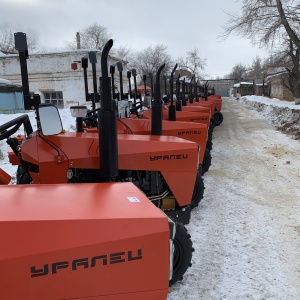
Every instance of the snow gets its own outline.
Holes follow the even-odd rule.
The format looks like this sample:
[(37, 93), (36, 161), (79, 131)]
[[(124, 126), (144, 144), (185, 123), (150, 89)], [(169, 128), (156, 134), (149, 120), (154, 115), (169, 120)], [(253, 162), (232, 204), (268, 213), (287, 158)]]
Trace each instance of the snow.
[(0, 78), (0, 85), (10, 85), (13, 83), (11, 81), (4, 79)]
[[(212, 166), (204, 176), (205, 194), (199, 206), (192, 211), (192, 219), (187, 228), (191, 236), (195, 250), (191, 266), (182, 280), (171, 287), (169, 291), (168, 300), (218, 300), (222, 299), (233, 300), (255, 299), (290, 300), (300, 299), (300, 262), (299, 258), (300, 238), (300, 191), (299, 187), (300, 171), (300, 141), (299, 131), (300, 107), (289, 102), (255, 96), (248, 96), (237, 98), (223, 98), (223, 108), (224, 122), (213, 130)], [(0, 141), (0, 167), (14, 177), (16, 167), (10, 166), (6, 155), (7, 147), (5, 141)], [(64, 130), (75, 131), (75, 121), (68, 108), (60, 111)], [(0, 115), (0, 125), (22, 114), (5, 115)], [(31, 122), (35, 126), (35, 112), (28, 112)]]
[(237, 83), (232, 86), (234, 87), (240, 87), (242, 85), (253, 85), (253, 82), (239, 82), (241, 83)]

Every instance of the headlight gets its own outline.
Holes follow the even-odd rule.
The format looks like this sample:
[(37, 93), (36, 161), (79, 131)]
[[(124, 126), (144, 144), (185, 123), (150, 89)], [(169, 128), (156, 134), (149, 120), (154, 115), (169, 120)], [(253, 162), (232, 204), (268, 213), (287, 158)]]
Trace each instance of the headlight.
[(81, 118), (85, 118), (87, 114), (87, 107), (85, 106), (71, 106), (70, 109), (72, 117)]

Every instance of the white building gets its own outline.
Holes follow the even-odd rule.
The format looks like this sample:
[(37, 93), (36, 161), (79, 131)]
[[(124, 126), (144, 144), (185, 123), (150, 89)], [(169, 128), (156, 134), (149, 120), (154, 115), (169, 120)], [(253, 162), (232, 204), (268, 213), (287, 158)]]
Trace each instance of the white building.
[[(97, 59), (96, 69), (97, 81), (97, 88), (99, 93), (99, 78), (101, 75), (101, 51), (97, 50), (87, 50), (82, 49), (77, 50), (53, 53), (42, 53), (30, 54), (27, 63), (29, 82), (29, 86), (30, 92), (40, 95), (42, 103), (48, 102), (54, 104), (60, 108), (66, 107), (72, 104), (77, 103), (82, 104), (86, 102), (84, 80), (83, 69), (81, 66), (81, 61), (82, 57), (87, 56), (90, 51), (95, 51)], [(0, 54), (0, 77), (22, 85), (20, 68), (19, 55), (8, 55)], [(127, 62), (110, 56), (108, 60), (108, 66), (121, 62), (123, 66), (123, 92), (128, 93)], [(87, 73), (88, 81), (88, 92), (93, 93), (92, 65), (88, 63)], [(119, 84), (119, 72), (115, 67), (115, 85), (120, 91)], [(77, 69), (73, 70), (70, 65), (76, 61)]]

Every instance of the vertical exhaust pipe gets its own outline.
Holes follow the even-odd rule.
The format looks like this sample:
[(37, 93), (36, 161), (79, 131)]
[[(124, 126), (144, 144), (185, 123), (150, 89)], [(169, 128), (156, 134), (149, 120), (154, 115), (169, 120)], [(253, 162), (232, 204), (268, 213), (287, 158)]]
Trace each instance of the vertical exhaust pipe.
[(39, 94), (30, 95), (29, 84), (28, 76), (27, 61), (25, 61), (29, 58), (26, 34), (22, 32), (16, 32), (18, 33), (14, 33), (15, 47), (19, 54), (20, 64), (21, 73), (22, 87), (24, 102), (24, 109), (26, 110), (37, 109), (40, 103), (41, 103)]
[(128, 85), (129, 90), (128, 93), (130, 100), (132, 98), (131, 83), (131, 72), (129, 71), (127, 71)]
[(120, 96), (119, 100), (124, 100), (123, 87), (123, 76), (122, 78), (123, 67), (121, 62), (117, 62), (117, 67), (119, 72), (119, 76), (120, 92)]
[(92, 66), (92, 70), (93, 86), (93, 109), (95, 109), (96, 105), (96, 103), (99, 103), (99, 99), (97, 87), (97, 83), (96, 68), (97, 61), (96, 52), (92, 51), (91, 50), (88, 54), (89, 60)]
[(187, 106), (187, 100), (185, 98), (185, 77), (182, 83), (182, 106)]
[(164, 64), (159, 67), (159, 68), (156, 75), (156, 82), (154, 88), (154, 99), (152, 105), (152, 115), (151, 130), (151, 134), (154, 135), (162, 135), (162, 105), (161, 101), (160, 84), (160, 75), (162, 70), (165, 66), (165, 64)]
[(199, 102), (198, 89), (198, 85), (199, 79), (195, 84), (195, 88), (196, 102)]
[(137, 87), (136, 78), (137, 74), (136, 69), (132, 69), (132, 74), (134, 78), (134, 87), (135, 91), (134, 96), (134, 107), (136, 107), (137, 93)]
[(145, 75), (143, 75), (144, 89), (144, 95), (146, 96), (147, 89), (146, 86), (147, 76)]
[(176, 99), (177, 97), (176, 101), (177, 99), (176, 104), (176, 111), (182, 111), (181, 101), (180, 96), (180, 74), (179, 74), (176, 81)]
[(102, 52), (101, 59), (101, 66), (102, 76), (100, 79), (101, 107), (101, 109), (97, 113), (99, 125), (98, 128), (99, 128), (98, 132), (100, 145), (100, 174), (103, 179), (108, 182), (113, 181), (118, 174), (118, 163), (117, 132), (117, 128), (116, 124), (117, 120), (117, 116), (116, 105), (112, 102), (111, 87), (111, 81), (108, 75), (108, 67), (107, 63), (108, 57), (109, 52), (113, 45), (113, 41), (111, 38), (105, 45)]
[(153, 79), (153, 74), (151, 73), (149, 73), (150, 82), (151, 86), (151, 99), (153, 99), (154, 95)]
[(176, 108), (174, 104), (173, 95), (174, 95), (173, 86), (173, 81), (174, 73), (177, 67), (177, 64), (176, 64), (173, 69), (170, 76), (170, 91), (171, 103), (169, 107), (169, 121), (176, 121)]
[[(88, 58), (85, 56), (81, 58), (81, 65), (83, 69), (84, 80), (85, 96), (86, 102), (90, 101), (89, 97), (88, 88), (87, 72), (88, 64)], [(95, 103), (93, 98), (92, 103), (92, 109), (95, 109)]]
[(192, 88), (192, 82), (194, 77), (192, 75), (191, 79), (189, 89), (190, 87), (189, 103), (193, 103), (193, 99)]
[(110, 68), (111, 79), (112, 91), (112, 97), (115, 101), (116, 97), (115, 90), (114, 75), (115, 71), (115, 66), (111, 65)]

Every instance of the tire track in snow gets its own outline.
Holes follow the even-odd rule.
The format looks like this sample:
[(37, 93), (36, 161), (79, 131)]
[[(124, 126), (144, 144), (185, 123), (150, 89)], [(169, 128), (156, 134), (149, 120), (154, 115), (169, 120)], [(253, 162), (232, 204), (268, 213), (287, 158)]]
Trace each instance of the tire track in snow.
[(224, 121), (222, 125), (215, 128), (213, 137), (214, 147), (212, 151), (213, 159), (211, 169), (204, 176), (205, 188), (205, 196), (199, 207), (193, 211), (191, 223), (187, 226), (193, 239), (195, 250), (193, 257), (193, 266), (189, 269), (182, 282), (175, 284), (170, 290), (168, 299), (203, 299), (207, 300), (222, 299), (300, 299), (300, 261), (297, 256), (300, 245), (300, 231), (299, 178), (300, 144), (276, 130), (256, 112), (251, 111), (238, 101), (226, 99), (223, 107)]

